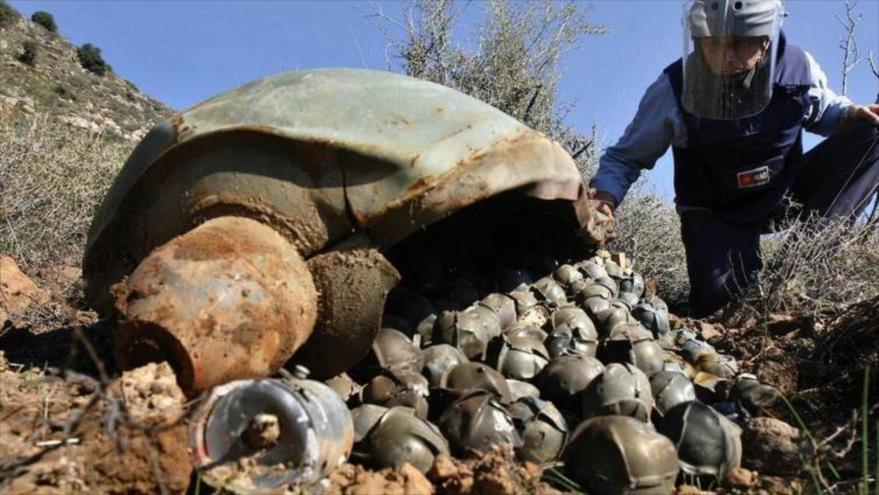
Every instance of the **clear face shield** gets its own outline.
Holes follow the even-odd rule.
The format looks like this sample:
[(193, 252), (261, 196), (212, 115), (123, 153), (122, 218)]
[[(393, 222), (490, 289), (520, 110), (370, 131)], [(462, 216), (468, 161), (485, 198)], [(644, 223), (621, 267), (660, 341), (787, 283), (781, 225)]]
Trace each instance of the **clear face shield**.
[(784, 13), (778, 0), (693, 0), (685, 6), (682, 105), (687, 112), (702, 118), (725, 120), (738, 119), (755, 115), (767, 106), (772, 96), (775, 66), (781, 22)]

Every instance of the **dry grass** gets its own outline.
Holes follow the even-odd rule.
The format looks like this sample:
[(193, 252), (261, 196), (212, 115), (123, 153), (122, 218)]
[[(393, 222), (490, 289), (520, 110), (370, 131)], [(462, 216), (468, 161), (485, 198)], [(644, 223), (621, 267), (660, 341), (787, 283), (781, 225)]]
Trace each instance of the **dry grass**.
[(0, 252), (9, 253), (25, 268), (80, 264), (88, 228), (94, 211), (131, 148), (132, 144), (112, 142), (99, 135), (91, 135), (68, 127), (47, 116), (31, 118), (0, 112), (0, 192)]
[[(794, 219), (778, 223), (774, 228), (775, 234), (764, 236), (761, 243), (764, 266), (758, 275), (758, 282), (745, 290), (743, 300), (729, 308), (728, 315), (736, 316), (785, 312), (790, 313), (817, 313), (846, 306), (876, 296), (879, 292), (879, 228), (862, 220), (855, 224), (817, 219)], [(674, 307), (682, 309), (686, 304), (689, 287), (684, 248), (680, 238), (680, 222), (673, 204), (643, 190), (635, 189), (617, 211), (617, 238), (612, 242), (611, 249), (628, 253), (643, 276), (656, 279), (660, 295)]]
[(861, 222), (854, 224), (823, 219), (792, 219), (776, 226), (777, 234), (764, 237), (762, 244), (765, 265), (758, 275), (758, 281), (746, 291), (741, 309), (751, 309), (763, 314), (770, 312), (782, 312), (819, 313), (874, 297), (879, 293), (879, 230), (872, 224)]
[(673, 204), (649, 192), (637, 190), (629, 194), (616, 213), (616, 229), (618, 237), (612, 242), (610, 248), (615, 251), (625, 252), (632, 258), (635, 270), (640, 271), (645, 278), (651, 278), (656, 281), (659, 295), (670, 304), (673, 309), (680, 309), (686, 306), (689, 288), (684, 248), (680, 235), (680, 221)]

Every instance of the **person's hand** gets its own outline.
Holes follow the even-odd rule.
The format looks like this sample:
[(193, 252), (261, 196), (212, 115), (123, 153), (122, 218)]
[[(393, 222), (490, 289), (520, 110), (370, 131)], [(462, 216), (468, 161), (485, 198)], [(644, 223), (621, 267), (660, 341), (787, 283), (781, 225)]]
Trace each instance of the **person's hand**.
[(869, 105), (855, 105), (848, 108), (846, 113), (845, 118), (847, 124), (857, 121), (863, 121), (875, 125), (879, 125), (879, 104), (871, 104)]
[(614, 217), (615, 203), (615, 199), (612, 194), (602, 191), (590, 190), (590, 203), (593, 208), (607, 218), (603, 219), (608, 239), (615, 238), (615, 221)]

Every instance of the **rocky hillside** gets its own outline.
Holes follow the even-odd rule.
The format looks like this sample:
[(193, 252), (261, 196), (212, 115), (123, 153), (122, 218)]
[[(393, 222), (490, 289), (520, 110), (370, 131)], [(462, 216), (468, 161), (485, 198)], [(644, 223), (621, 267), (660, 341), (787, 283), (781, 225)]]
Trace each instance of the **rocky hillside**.
[(60, 26), (57, 34), (36, 23), (17, 15), (4, 1), (0, 0), (0, 9), (7, 12), (5, 19), (0, 19), (0, 111), (20, 112), (37, 116), (48, 115), (70, 126), (128, 141), (135, 141), (141, 138), (154, 123), (172, 113), (170, 108), (140, 92), (134, 84), (117, 75), (111, 70), (100, 76), (83, 68), (77, 55), (77, 49), (63, 35), (64, 26)]

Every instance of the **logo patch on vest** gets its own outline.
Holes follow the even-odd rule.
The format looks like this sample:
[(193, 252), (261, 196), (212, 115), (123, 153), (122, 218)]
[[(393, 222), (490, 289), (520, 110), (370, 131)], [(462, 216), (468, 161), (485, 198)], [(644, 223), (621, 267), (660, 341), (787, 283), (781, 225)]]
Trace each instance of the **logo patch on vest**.
[(738, 188), (743, 189), (755, 187), (767, 184), (770, 182), (771, 176), (768, 165), (737, 173)]

